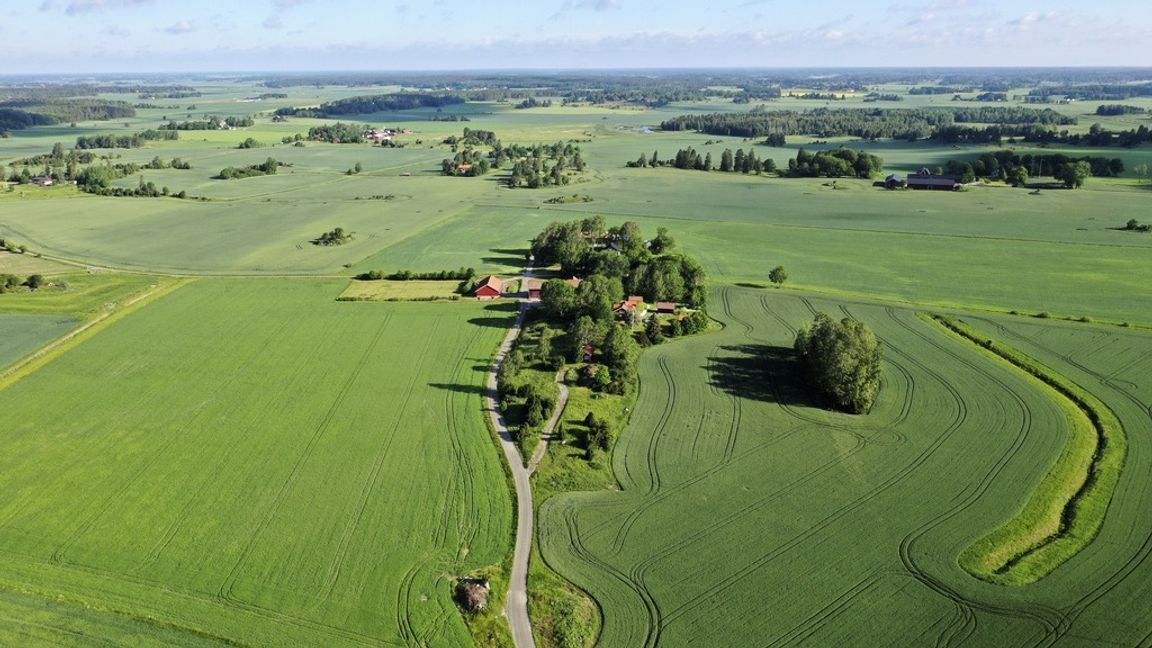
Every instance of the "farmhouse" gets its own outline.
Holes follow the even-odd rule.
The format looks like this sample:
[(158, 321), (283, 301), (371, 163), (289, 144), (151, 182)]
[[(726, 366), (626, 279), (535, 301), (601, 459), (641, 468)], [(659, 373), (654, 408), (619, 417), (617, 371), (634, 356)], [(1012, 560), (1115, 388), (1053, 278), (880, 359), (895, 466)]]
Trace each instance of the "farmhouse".
[(677, 304), (673, 302), (658, 302), (656, 305), (656, 312), (659, 314), (674, 314), (677, 306)]
[(647, 309), (641, 309), (644, 297), (633, 295), (628, 297), (626, 301), (613, 305), (613, 311), (617, 317), (623, 319), (628, 317), (634, 312), (642, 316), (646, 313)]
[(31, 183), (35, 185), (45, 187), (54, 185), (54, 180), (48, 176), (39, 176), (31, 179)]
[(528, 299), (532, 300), (536, 300), (540, 299), (543, 280), (537, 279), (529, 279), (526, 283)]
[(926, 168), (922, 168), (919, 172), (908, 177), (907, 184), (908, 188), (919, 190), (945, 190), (950, 191), (958, 189), (961, 185), (959, 178), (955, 176), (945, 175), (932, 175), (930, 171)]
[(563, 281), (572, 287), (577, 290), (582, 283), (582, 279), (575, 276), (573, 276)]
[(474, 293), (478, 300), (489, 300), (496, 299), (502, 296), (504, 289), (503, 283), (501, 279), (495, 276), (488, 276), (481, 281), (477, 286)]
[(896, 174), (892, 174), (887, 176), (884, 182), (885, 188), (890, 189), (894, 189), (899, 188), (907, 184), (902, 176)]
[(473, 166), (472, 164), (459, 164), (456, 169), (457, 175), (462, 175), (466, 174), (472, 170)]

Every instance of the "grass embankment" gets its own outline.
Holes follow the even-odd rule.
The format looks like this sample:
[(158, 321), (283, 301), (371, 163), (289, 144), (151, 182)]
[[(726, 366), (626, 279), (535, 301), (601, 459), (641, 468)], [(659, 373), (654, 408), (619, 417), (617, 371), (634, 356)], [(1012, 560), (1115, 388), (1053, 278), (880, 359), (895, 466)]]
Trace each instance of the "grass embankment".
[(455, 280), (419, 280), (401, 281), (379, 280), (353, 280), (343, 292), (337, 297), (337, 301), (456, 301), (461, 299), (459, 288), (462, 282)]
[(1057, 460), (1024, 507), (1013, 519), (969, 547), (960, 555), (960, 565), (978, 578), (1002, 585), (1024, 585), (1039, 580), (1087, 546), (1100, 530), (1125, 459), (1127, 441), (1123, 428), (1113, 412), (1097, 398), (1064, 376), (1013, 348), (984, 337), (961, 321), (934, 315), (933, 320), (953, 333), (975, 344), (1055, 391), (1059, 395), (1058, 404), (1070, 421), (1070, 438)]

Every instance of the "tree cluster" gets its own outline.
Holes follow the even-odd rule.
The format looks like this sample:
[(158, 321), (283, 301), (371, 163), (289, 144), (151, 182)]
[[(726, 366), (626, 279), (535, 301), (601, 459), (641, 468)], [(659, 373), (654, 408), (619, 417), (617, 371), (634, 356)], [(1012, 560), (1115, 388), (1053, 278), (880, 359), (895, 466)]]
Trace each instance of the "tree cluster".
[(540, 100), (530, 96), (514, 106), (517, 109), (527, 109), (540, 107), (545, 108), (552, 106), (552, 100)]
[(834, 407), (853, 413), (860, 414), (869, 412), (879, 392), (882, 354), (881, 345), (869, 327), (862, 322), (848, 318), (837, 321), (826, 314), (819, 313), (812, 324), (801, 329), (796, 338), (794, 347), (803, 367), (807, 379), (812, 387), (828, 398)]
[(325, 232), (315, 239), (312, 240), (312, 244), (320, 246), (336, 246), (345, 244), (352, 240), (352, 234), (346, 231), (341, 227), (337, 227), (332, 230)]
[(800, 177), (846, 177), (871, 178), (883, 169), (883, 160), (877, 156), (864, 152), (841, 147), (833, 150), (809, 153), (801, 147), (797, 152), (797, 157), (788, 161), (788, 175)]
[(43, 276), (39, 274), (33, 274), (23, 279), (13, 274), (5, 273), (0, 275), (0, 294), (12, 292), (23, 286), (35, 291), (45, 284), (45, 280)]
[(221, 170), (214, 178), (227, 180), (232, 179), (239, 179), (258, 176), (271, 175), (275, 175), (283, 164), (272, 158), (268, 157), (265, 162), (244, 167), (227, 167)]
[(1147, 112), (1145, 108), (1137, 106), (1118, 104), (1102, 104), (1097, 107), (1095, 114), (1099, 116), (1116, 116), (1132, 114), (1143, 114)]
[[(1071, 179), (1070, 187), (1082, 185), (1085, 177), (1119, 177), (1125, 170), (1123, 159), (1094, 156), (1072, 157), (1061, 154), (1021, 155), (1009, 149), (984, 154), (972, 161), (950, 160), (937, 169), (938, 174), (947, 174), (959, 176), (963, 182), (970, 182), (979, 177), (997, 178), (1016, 186), (1025, 185), (1030, 177), (1051, 176), (1063, 181)], [(1088, 175), (1077, 178), (1086, 167)], [(1076, 172), (1070, 175), (1068, 170), (1071, 166)]]
[(309, 128), (307, 139), (313, 141), (350, 144), (363, 143), (365, 139), (365, 127), (361, 124), (338, 122), (334, 124), (326, 124)]

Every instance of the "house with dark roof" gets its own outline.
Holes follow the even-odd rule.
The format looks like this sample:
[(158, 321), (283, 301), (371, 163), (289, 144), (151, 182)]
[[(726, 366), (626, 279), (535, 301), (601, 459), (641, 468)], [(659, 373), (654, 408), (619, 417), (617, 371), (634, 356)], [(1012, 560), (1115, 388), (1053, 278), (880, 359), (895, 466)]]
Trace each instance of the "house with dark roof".
[(925, 167), (915, 174), (909, 176), (907, 180), (907, 186), (909, 189), (922, 190), (942, 190), (951, 191), (959, 189), (962, 185), (958, 176), (946, 175), (934, 175)]

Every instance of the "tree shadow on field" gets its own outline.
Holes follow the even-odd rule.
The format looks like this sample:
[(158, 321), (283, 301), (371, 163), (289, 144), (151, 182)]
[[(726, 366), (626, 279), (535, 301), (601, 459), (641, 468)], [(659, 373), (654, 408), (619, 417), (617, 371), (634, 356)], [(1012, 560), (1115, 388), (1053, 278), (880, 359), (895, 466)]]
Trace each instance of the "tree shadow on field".
[(486, 256), (481, 259), (484, 263), (521, 268), (526, 267), (528, 250), (524, 249), (494, 248), (488, 250), (496, 256)]
[(710, 372), (709, 380), (710, 384), (736, 397), (788, 405), (800, 405), (820, 408), (821, 404), (805, 388), (801, 366), (794, 350), (790, 348), (758, 344), (746, 344), (720, 347), (724, 355), (710, 356), (708, 364), (704, 368)]
[(513, 317), (519, 310), (519, 302), (508, 300), (491, 303), (483, 309), (488, 313), (491, 313), (491, 316), (478, 317), (469, 319), (468, 322), (473, 325), (494, 328), (509, 329), (513, 322)]
[(485, 387), (478, 385), (452, 384), (450, 383), (427, 383), (431, 387), (460, 393), (469, 394), (484, 395), (487, 391)]

